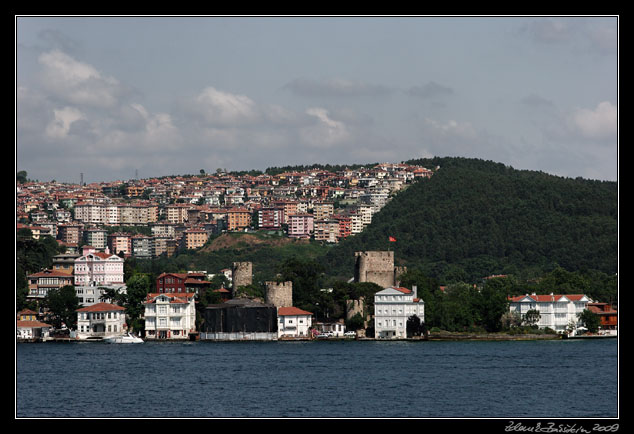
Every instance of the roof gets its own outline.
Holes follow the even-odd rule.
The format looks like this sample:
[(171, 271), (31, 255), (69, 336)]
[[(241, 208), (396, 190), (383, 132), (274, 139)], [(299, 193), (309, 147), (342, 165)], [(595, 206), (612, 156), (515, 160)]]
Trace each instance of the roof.
[(278, 310), (278, 316), (289, 316), (308, 315), (312, 315), (312, 312), (307, 312), (309, 311), (302, 310), (296, 307), (279, 307)]
[(170, 298), (170, 303), (189, 303), (190, 299), (191, 299), (196, 295), (193, 293), (147, 293), (146, 303), (155, 303), (156, 298), (163, 296)]
[(527, 298), (533, 301), (540, 302), (576, 301), (580, 301), (584, 298), (589, 299), (583, 294), (539, 294), (541, 295), (533, 294), (526, 294), (519, 296), (513, 297), (509, 297), (511, 302), (520, 302), (527, 299)]
[(51, 325), (37, 321), (17, 321), (17, 327), (20, 328), (31, 328), (48, 327), (52, 327)]
[(93, 305), (78, 309), (77, 312), (94, 312), (115, 311), (121, 311), (126, 310), (122, 307), (117, 305), (103, 302), (99, 303)]
[(399, 292), (403, 294), (411, 294), (412, 292), (411, 290), (403, 287), (388, 287), (376, 293), (377, 294), (385, 294), (392, 293), (395, 291)]

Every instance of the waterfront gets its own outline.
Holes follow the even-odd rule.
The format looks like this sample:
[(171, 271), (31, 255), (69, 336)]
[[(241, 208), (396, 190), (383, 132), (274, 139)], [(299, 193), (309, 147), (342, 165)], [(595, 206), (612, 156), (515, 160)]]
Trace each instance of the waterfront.
[(599, 340), (419, 342), (347, 341), (321, 342), (148, 342), (136, 345), (117, 345), (101, 343), (50, 343), (16, 344), (16, 417), (108, 418), (165, 417), (217, 418), (268, 417), (399, 418), (611, 418), (618, 416), (618, 339)]

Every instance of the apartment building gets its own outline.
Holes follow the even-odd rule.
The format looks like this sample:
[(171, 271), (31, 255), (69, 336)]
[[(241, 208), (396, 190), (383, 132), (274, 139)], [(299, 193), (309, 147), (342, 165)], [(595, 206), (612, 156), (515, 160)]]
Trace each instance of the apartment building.
[(266, 207), (258, 210), (258, 228), (263, 229), (280, 229), (284, 221), (284, 210), (281, 208)]
[(289, 216), (288, 231), (288, 237), (306, 238), (310, 238), (314, 231), (314, 216), (311, 214), (297, 214)]
[(332, 219), (334, 220), (314, 220), (314, 239), (317, 241), (325, 241), (331, 243), (338, 243), (339, 227), (339, 221)]
[(250, 226), (251, 220), (251, 215), (250, 211), (244, 208), (234, 208), (227, 211), (227, 229), (230, 231), (240, 231)]

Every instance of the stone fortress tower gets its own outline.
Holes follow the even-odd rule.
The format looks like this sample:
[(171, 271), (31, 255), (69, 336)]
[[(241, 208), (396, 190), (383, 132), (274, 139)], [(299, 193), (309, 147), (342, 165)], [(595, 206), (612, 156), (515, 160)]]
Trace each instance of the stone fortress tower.
[(274, 305), (276, 307), (289, 307), (293, 306), (292, 299), (292, 281), (281, 282), (279, 283), (272, 281), (265, 282), (266, 290), (265, 303)]
[(354, 282), (372, 282), (377, 284), (383, 288), (385, 288), (397, 285), (400, 275), (406, 271), (406, 267), (394, 267), (394, 251), (365, 251), (363, 252), (355, 252), (355, 273)]
[(235, 296), (236, 290), (241, 286), (247, 286), (252, 284), (252, 262), (234, 262), (232, 266), (232, 296)]

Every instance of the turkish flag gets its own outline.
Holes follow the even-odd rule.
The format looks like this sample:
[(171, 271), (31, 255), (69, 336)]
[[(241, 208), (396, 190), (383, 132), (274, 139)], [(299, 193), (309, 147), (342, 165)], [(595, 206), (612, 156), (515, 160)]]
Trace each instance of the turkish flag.
[(389, 241), (392, 242), (396, 242), (396, 238), (395, 238), (391, 236), (389, 236)]

